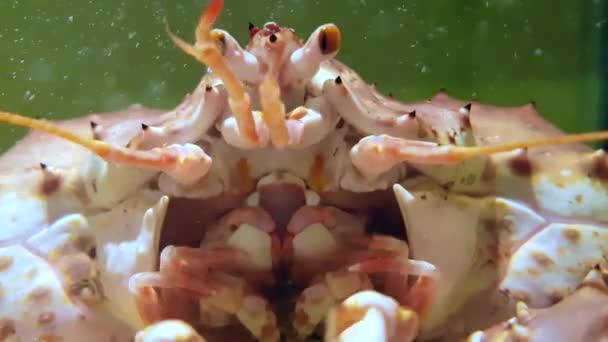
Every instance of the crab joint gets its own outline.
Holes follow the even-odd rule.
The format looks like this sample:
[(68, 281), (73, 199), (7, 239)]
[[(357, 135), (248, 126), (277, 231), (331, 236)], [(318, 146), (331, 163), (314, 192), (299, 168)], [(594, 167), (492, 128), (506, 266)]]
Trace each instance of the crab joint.
[(116, 146), (103, 141), (80, 136), (47, 121), (35, 119), (21, 115), (0, 111), (0, 121), (45, 132), (79, 145), (91, 151), (106, 161), (122, 165), (138, 167), (164, 172), (175, 178), (188, 182), (197, 180), (207, 174), (211, 164), (211, 159), (200, 147), (191, 144), (175, 145), (143, 151)]

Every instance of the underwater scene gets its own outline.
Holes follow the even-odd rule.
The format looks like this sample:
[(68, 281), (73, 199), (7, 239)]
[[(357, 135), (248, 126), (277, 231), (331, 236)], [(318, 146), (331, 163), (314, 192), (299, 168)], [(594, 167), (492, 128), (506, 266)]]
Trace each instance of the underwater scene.
[[(589, 131), (600, 127), (602, 108), (600, 84), (606, 73), (606, 13), (606, 0), (597, 0), (581, 2), (564, 0), (531, 2), (515, 0), (370, 1), (362, 0), (334, 1), (227, 1), (217, 26), (228, 31), (244, 45), (248, 37), (248, 23), (262, 24), (271, 20), (293, 28), (304, 38), (322, 23), (336, 23), (343, 33), (343, 44), (337, 57), (360, 72), (365, 79), (378, 84), (379, 89), (405, 101), (425, 99), (443, 88), (456, 97), (503, 105), (520, 105), (534, 100), (541, 113), (562, 128), (572, 132)], [(205, 1), (79, 1), (59, 0), (51, 3), (7, 0), (0, 3), (1, 33), (0, 45), (2, 82), (0, 96), (3, 109), (28, 115), (52, 119), (118, 110), (135, 103), (157, 108), (171, 108), (202, 78), (205, 68), (175, 48), (166, 33), (166, 25), (186, 39), (192, 38), (194, 24)], [(22, 131), (3, 129), (2, 146), (6, 149)]]
[(0, 5), (0, 309), (0, 341), (135, 341), (139, 342), (218, 341), (347, 341), (593, 342), (608, 339), (608, 155), (604, 148), (608, 139), (608, 0), (571, 1), (475, 0), (215, 0), (75, 1), (1, 0)]

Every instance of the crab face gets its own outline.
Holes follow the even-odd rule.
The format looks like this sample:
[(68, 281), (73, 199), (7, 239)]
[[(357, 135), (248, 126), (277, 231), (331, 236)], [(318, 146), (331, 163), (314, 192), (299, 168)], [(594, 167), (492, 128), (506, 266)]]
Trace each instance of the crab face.
[[(252, 31), (246, 50), (225, 31), (211, 29), (223, 2), (214, 0), (200, 19), (193, 46), (171, 34), (179, 48), (211, 68), (198, 87), (176, 109), (164, 112), (139, 108), (53, 124), (0, 111), (1, 120), (42, 130), (32, 133), (0, 159), (0, 220), (1, 338), (42, 339), (49, 336), (78, 340), (87, 337), (105, 339), (137, 336), (137, 340), (179, 340), (180, 334), (191, 339), (253, 338), (264, 341), (315, 336), (326, 321), (326, 339), (396, 341), (442, 337), (455, 339), (512, 315), (517, 299), (533, 307), (547, 307), (573, 292), (593, 266), (606, 264), (607, 159), (603, 152), (594, 152), (579, 143), (608, 137), (606, 132), (564, 136), (535, 112), (533, 107), (501, 108), (456, 100), (442, 93), (427, 101), (406, 104), (382, 95), (334, 57), (340, 45), (340, 32), (332, 23), (319, 27), (303, 45), (293, 31), (272, 22)], [(43, 301), (30, 300), (42, 293)]]

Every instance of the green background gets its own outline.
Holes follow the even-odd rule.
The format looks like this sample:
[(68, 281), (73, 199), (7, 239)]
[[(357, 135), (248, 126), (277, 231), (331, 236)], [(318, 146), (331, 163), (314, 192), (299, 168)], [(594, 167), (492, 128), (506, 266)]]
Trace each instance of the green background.
[[(343, 43), (339, 58), (353, 67), (369, 81), (377, 82), (380, 89), (406, 102), (428, 97), (445, 87), (451, 95), (501, 105), (518, 105), (534, 100), (542, 113), (564, 129), (573, 132), (593, 130), (600, 128), (600, 49), (601, 33), (608, 24), (606, 14), (607, 0), (493, 0), (482, 1), (416, 0), (299, 0), (265, 1), (226, 0), (225, 9), (217, 25), (246, 43), (248, 21), (261, 25), (269, 19), (294, 28), (304, 39), (320, 24), (333, 21), (342, 29)], [(207, 0), (172, 1), (82, 0), (0, 0), (0, 109), (53, 119), (121, 109), (135, 102), (154, 107), (170, 108), (177, 104), (187, 92), (191, 91), (202, 76), (204, 68), (174, 47), (165, 33), (165, 18), (174, 31), (191, 42), (196, 21)], [(22, 129), (0, 125), (0, 148), (5, 149), (23, 133)]]

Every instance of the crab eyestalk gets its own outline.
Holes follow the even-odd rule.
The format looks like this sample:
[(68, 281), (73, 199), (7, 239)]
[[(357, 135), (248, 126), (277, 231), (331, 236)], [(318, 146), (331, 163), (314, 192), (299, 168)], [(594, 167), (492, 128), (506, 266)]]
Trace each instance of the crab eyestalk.
[(286, 62), (281, 74), (281, 84), (291, 84), (297, 82), (305, 82), (312, 78), (318, 71), (323, 61), (329, 60), (335, 57), (340, 49), (341, 41), (341, 33), (338, 27), (333, 24), (325, 24), (316, 29), (311, 35), (304, 46), (294, 51)]

